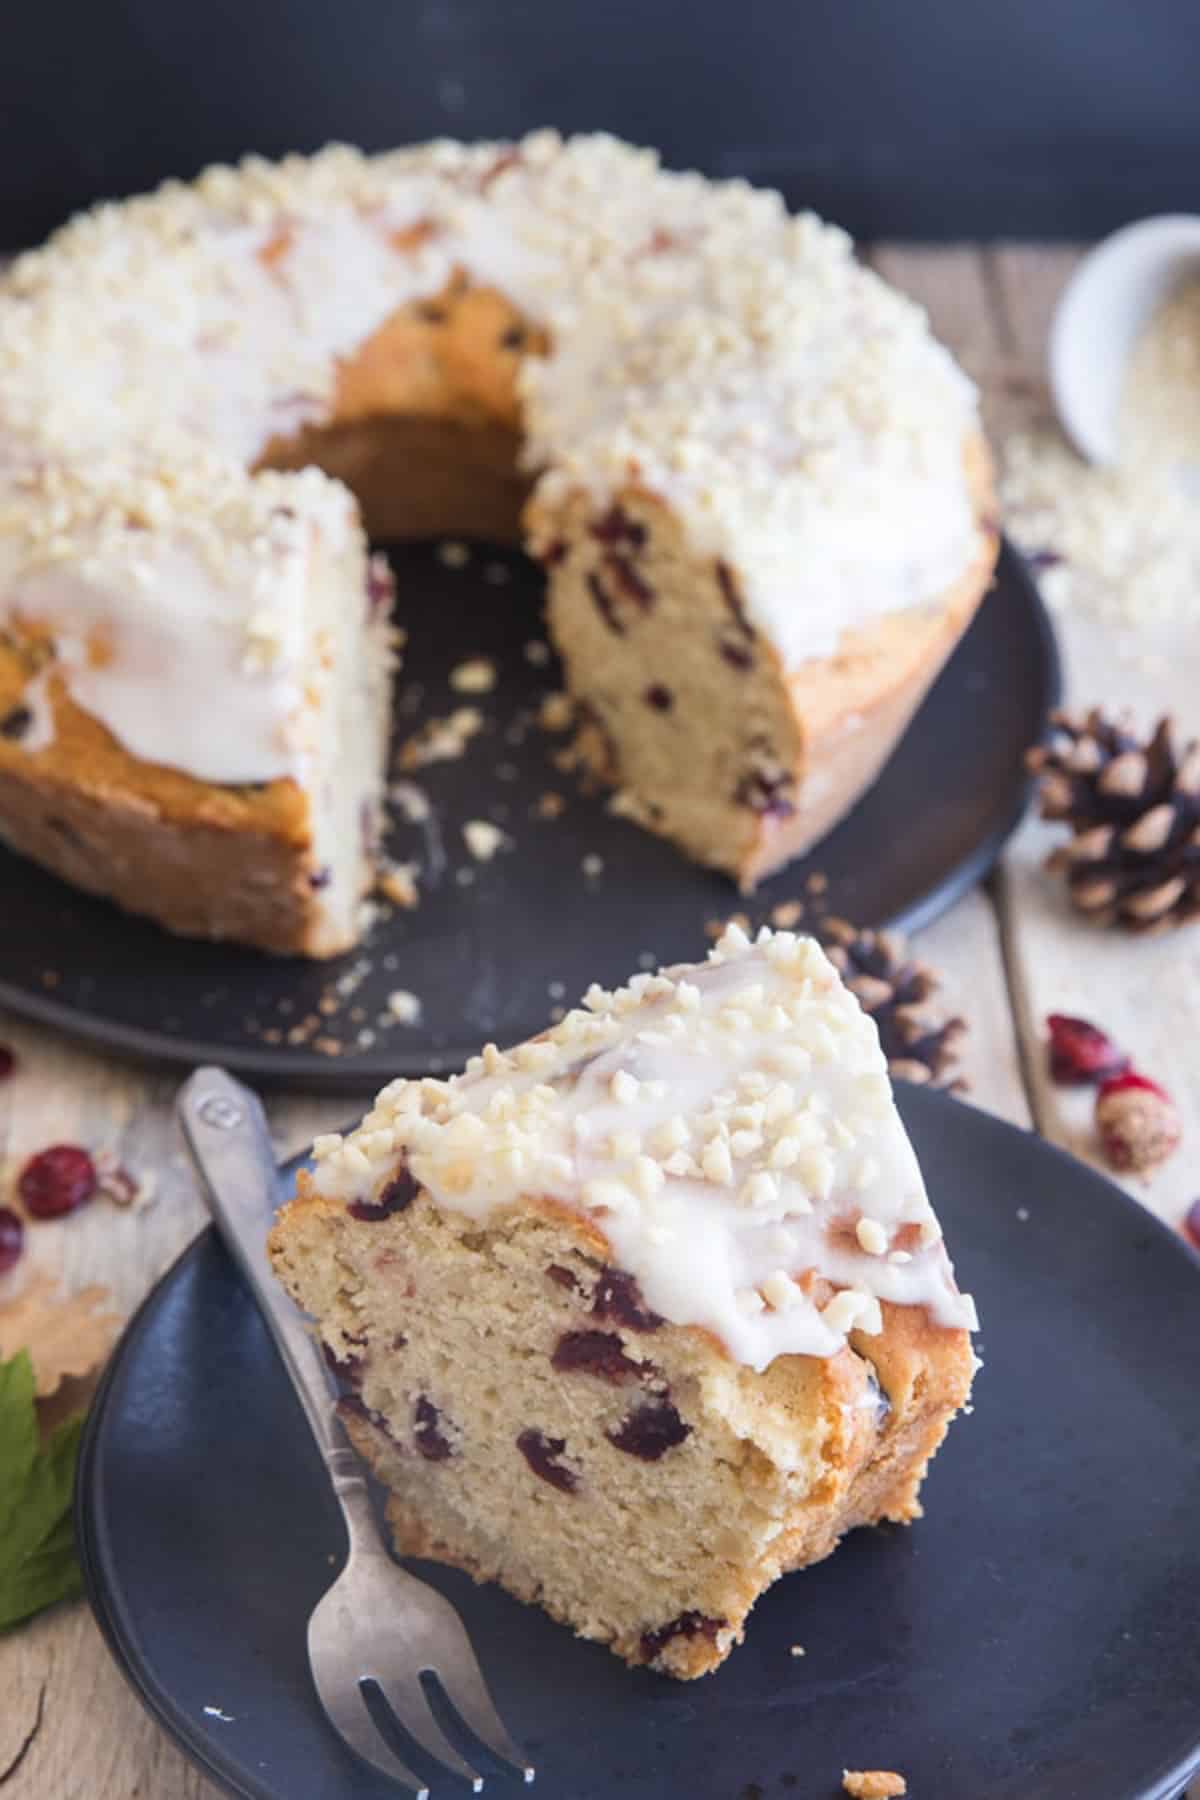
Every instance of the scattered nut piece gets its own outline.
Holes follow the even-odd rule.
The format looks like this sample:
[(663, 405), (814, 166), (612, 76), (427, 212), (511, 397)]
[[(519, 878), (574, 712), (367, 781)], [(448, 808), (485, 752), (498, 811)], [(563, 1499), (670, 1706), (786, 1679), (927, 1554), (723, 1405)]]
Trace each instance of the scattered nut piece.
[(462, 828), (462, 834), (468, 850), (476, 860), (486, 862), (491, 860), (507, 841), (505, 834), (499, 827), (489, 821), (474, 819), (466, 822)]
[(423, 789), (413, 782), (404, 780), (396, 783), (389, 789), (389, 799), (397, 808), (407, 822), (417, 824), (422, 823), (429, 819), (432, 813), (432, 808), (428, 798)]
[(415, 909), (419, 903), (419, 889), (417, 883), (418, 865), (413, 863), (382, 864), (377, 876), (376, 885), (379, 892), (394, 905), (410, 910)]
[(390, 1012), (399, 1023), (406, 1025), (414, 1025), (419, 1022), (422, 1010), (421, 1002), (418, 996), (408, 990), (396, 989), (389, 994), (387, 1003)]
[(798, 899), (781, 903), (773, 908), (770, 916), (773, 926), (782, 929), (791, 929), (800, 921), (804, 912), (804, 903)]
[(400, 756), (400, 766), (407, 770), (446, 760), (454, 760), (461, 757), (470, 739), (482, 729), (484, 719), (477, 708), (465, 707), (458, 709), (447, 718), (435, 718), (428, 721), (404, 744)]
[(489, 657), (475, 657), (454, 666), (449, 677), (449, 685), (457, 692), (476, 694), (490, 692), (496, 685), (497, 675), (495, 665)]
[(893, 1771), (878, 1770), (858, 1771), (844, 1770), (842, 1780), (843, 1790), (855, 1800), (894, 1800), (907, 1794), (907, 1785), (904, 1777)]
[(560, 817), (566, 811), (566, 802), (563, 796), (553, 791), (546, 791), (538, 799), (535, 810), (538, 817), (549, 820)]
[(446, 567), (457, 569), (467, 566), (471, 558), (470, 548), (465, 543), (455, 540), (445, 540), (438, 543), (436, 552), (438, 560)]
[(544, 695), (539, 711), (539, 723), (542, 729), (548, 732), (563, 732), (571, 726), (574, 716), (574, 706), (570, 696), (563, 692), (551, 692)]

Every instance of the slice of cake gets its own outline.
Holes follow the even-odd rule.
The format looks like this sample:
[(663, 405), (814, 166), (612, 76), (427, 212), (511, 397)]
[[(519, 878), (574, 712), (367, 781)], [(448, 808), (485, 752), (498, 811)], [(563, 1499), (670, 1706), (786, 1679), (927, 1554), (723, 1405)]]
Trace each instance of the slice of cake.
[(5, 588), (10, 543), (0, 530), (0, 839), (81, 887), (184, 933), (320, 957), (348, 950), (359, 938), (361, 902), (374, 881), (374, 854), (381, 821), (391, 693), (393, 580), (385, 561), (371, 557), (350, 494), (313, 468), (293, 478), (269, 472), (252, 483), (214, 462), (190, 486), (167, 470), (123, 476), (112, 460), (57, 486), (69, 496), (71, 528), (49, 529)]
[(776, 1577), (827, 1555), (853, 1525), (918, 1517), (918, 1490), (928, 1462), (972, 1385), (974, 1304), (958, 1290), (919, 1169), (895, 1107), (875, 1028), (814, 940), (763, 931), (756, 943), (731, 927), (705, 964), (640, 975), (614, 994), (597, 988), (554, 1029), (506, 1054), (490, 1045), (455, 1079), (393, 1082), (352, 1136), (324, 1138), (271, 1238), (274, 1267), (296, 1301), (314, 1317), (348, 1391), (341, 1408), (351, 1438), (391, 1493), (389, 1514), (399, 1550), (448, 1562), (502, 1585), (625, 1658), (685, 1679), (711, 1671), (740, 1639), (750, 1606)]

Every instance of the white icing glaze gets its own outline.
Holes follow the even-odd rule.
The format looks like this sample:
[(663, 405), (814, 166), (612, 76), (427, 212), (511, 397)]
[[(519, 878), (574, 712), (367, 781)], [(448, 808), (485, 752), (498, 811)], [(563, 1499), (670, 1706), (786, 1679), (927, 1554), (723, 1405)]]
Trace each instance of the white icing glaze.
[[(286, 612), (289, 576), (239, 595), (229, 573), (231, 547), (252, 545), (264, 528), (263, 482), (283, 483), (300, 516), (329, 512), (329, 498), (301, 478), (249, 474), (269, 441), (327, 415), (339, 362), (402, 304), (441, 291), (457, 268), (500, 290), (552, 335), (551, 355), (526, 359), (521, 372), (528, 460), (547, 508), (581, 487), (600, 504), (633, 479), (677, 508), (700, 550), (731, 562), (749, 614), (789, 666), (830, 653), (842, 632), (879, 613), (932, 600), (968, 566), (976, 542), (962, 449), (975, 424), (974, 391), (927, 332), (920, 312), (854, 262), (847, 239), (809, 217), (789, 218), (777, 195), (660, 170), (653, 156), (601, 136), (562, 142), (539, 132), (518, 147), (434, 145), (369, 159), (341, 147), (272, 165), (257, 159), (76, 220), (0, 282), (0, 624), (33, 596), (61, 622), (74, 608), (114, 644), (124, 667), (84, 679), (72, 663), (67, 682), (130, 749), (209, 779), (262, 780), (289, 767), (279, 749), (285, 690), (229, 655), (238, 619)], [(199, 667), (216, 679), (231, 726), (219, 753), (180, 698)], [(161, 502), (146, 525), (160, 545), (120, 545), (125, 515), (151, 490)], [(133, 629), (155, 606), (173, 615), (144, 653)], [(134, 690), (154, 668), (157, 720)]]
[(672, 1322), (705, 1327), (720, 1337), (734, 1359), (760, 1370), (781, 1353), (833, 1354), (853, 1329), (880, 1330), (879, 1301), (922, 1306), (939, 1326), (975, 1328), (974, 1305), (958, 1291), (916, 1159), (897, 1113), (876, 1029), (814, 940), (763, 931), (755, 945), (731, 927), (706, 964), (637, 977), (615, 995), (592, 989), (587, 1010), (573, 1013), (546, 1035), (505, 1055), (490, 1047), (450, 1081), (397, 1082), (384, 1091), (356, 1134), (317, 1141), (320, 1190), (360, 1198), (387, 1184), (401, 1148), (414, 1175), (441, 1207), (482, 1220), (537, 1194), (578, 1209), (607, 1237), (615, 1264), (636, 1277), (646, 1304)]

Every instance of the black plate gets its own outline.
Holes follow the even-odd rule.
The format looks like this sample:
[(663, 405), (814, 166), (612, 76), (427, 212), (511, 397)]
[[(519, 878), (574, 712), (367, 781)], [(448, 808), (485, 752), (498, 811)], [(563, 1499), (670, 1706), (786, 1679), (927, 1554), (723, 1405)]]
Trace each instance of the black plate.
[[(464, 568), (447, 568), (427, 545), (396, 552), (404, 605), (414, 627), (398, 694), (397, 746), (422, 719), (475, 703), (487, 721), (461, 760), (440, 762), (414, 774), (434, 804), (436, 828), (396, 824), (389, 846), (398, 858), (426, 864), (423, 905), (382, 918), (363, 953), (327, 965), (275, 960), (234, 947), (187, 942), (85, 896), (0, 848), (4, 925), (0, 938), (0, 1003), (113, 1048), (185, 1065), (211, 1060), (271, 1082), (359, 1092), (395, 1075), (456, 1067), (487, 1038), (513, 1043), (542, 1028), (555, 1001), (573, 1002), (593, 979), (615, 984), (638, 966), (702, 953), (705, 923), (742, 905), (731, 882), (688, 863), (674, 848), (606, 811), (603, 796), (585, 797), (550, 758), (563, 745), (532, 722), (542, 695), (560, 685), (556, 665), (533, 667), (523, 651), (541, 632), (541, 580), (524, 557), (478, 550)], [(809, 909), (872, 924), (925, 922), (982, 877), (1020, 817), (1028, 790), (1021, 760), (1059, 694), (1058, 664), (1051, 629), (1023, 563), (1006, 547), (997, 583), (876, 786), (816, 851), (766, 884), (748, 909), (757, 922), (820, 873), (829, 885)], [(482, 817), (509, 827), (519, 848), (486, 864), (474, 862), (460, 839), (463, 822)], [(451, 692), (446, 678), (457, 662), (480, 653), (494, 658), (501, 676), (495, 694), (476, 699)], [(387, 1000), (397, 988), (417, 992), (424, 1006), (419, 1027), (398, 1027)], [(564, 796), (568, 810), (552, 822), (531, 817), (547, 790)], [(584, 873), (589, 855), (604, 860), (599, 876)]]
[[(924, 1523), (854, 1533), (831, 1560), (779, 1582), (752, 1614), (745, 1644), (717, 1674), (688, 1686), (626, 1667), (493, 1588), (419, 1564), (462, 1611), (506, 1722), (537, 1759), (543, 1800), (833, 1800), (843, 1766), (900, 1768), (916, 1796), (951, 1800), (1168, 1800), (1200, 1762), (1200, 1406), (1200, 1263), (1163, 1225), (1081, 1163), (957, 1101), (903, 1088), (900, 1100), (965, 1283), (977, 1294), (984, 1323), (975, 1413), (956, 1424), (927, 1481)], [(77, 1522), (89, 1594), (114, 1652), (143, 1700), (194, 1759), (235, 1794), (259, 1800), (382, 1800), (396, 1791), (355, 1764), (319, 1713), (304, 1661), (304, 1624), (343, 1550), (342, 1531), (300, 1412), (240, 1278), (210, 1233), (170, 1270), (127, 1330), (92, 1413), (79, 1467)], [(502, 1778), (487, 1791), (515, 1797), (519, 1784)]]

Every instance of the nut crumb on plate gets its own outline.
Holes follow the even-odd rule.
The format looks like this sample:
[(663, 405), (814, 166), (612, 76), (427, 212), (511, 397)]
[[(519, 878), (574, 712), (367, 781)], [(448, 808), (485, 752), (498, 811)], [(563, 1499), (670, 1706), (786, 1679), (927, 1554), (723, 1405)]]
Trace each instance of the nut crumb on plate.
[(462, 826), (463, 839), (471, 855), (478, 861), (490, 861), (506, 842), (506, 834), (496, 825), (487, 820), (471, 819)]
[(894, 1771), (876, 1770), (860, 1771), (844, 1770), (841, 1784), (845, 1792), (856, 1800), (893, 1800), (908, 1793), (905, 1778)]
[(422, 1010), (420, 998), (409, 990), (395, 989), (388, 995), (388, 1008), (393, 1017), (401, 1024), (413, 1025), (419, 1022)]
[(490, 658), (482, 656), (468, 659), (452, 668), (449, 678), (449, 684), (455, 691), (465, 693), (485, 693), (491, 691), (496, 685), (497, 676), (495, 664)]
[(423, 789), (414, 782), (403, 780), (393, 784), (389, 791), (389, 799), (408, 823), (418, 824), (427, 821), (432, 813), (431, 804)]
[(564, 692), (559, 691), (547, 693), (543, 698), (539, 713), (539, 722), (543, 730), (550, 732), (562, 732), (569, 728), (573, 720), (574, 708), (571, 698)]
[(549, 820), (560, 817), (566, 809), (566, 802), (562, 795), (553, 791), (547, 791), (540, 795), (535, 807), (536, 815), (540, 818)]
[(470, 739), (482, 729), (483, 717), (476, 707), (458, 708), (446, 718), (432, 718), (407, 740), (400, 753), (400, 766), (407, 770), (439, 761), (454, 760), (462, 756)]
[(408, 910), (415, 909), (419, 903), (419, 890), (417, 882), (418, 866), (414, 863), (395, 863), (382, 865), (377, 876), (376, 889), (392, 904)]

